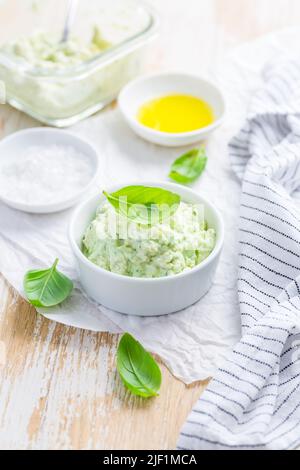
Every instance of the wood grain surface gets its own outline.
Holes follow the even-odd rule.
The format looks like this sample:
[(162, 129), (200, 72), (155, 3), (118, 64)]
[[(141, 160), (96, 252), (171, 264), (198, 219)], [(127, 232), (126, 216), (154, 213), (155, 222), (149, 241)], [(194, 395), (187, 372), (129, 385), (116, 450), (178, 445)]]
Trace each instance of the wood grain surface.
[[(160, 397), (149, 401), (136, 398), (125, 391), (116, 373), (115, 358), (118, 336), (78, 330), (49, 321), (36, 314), (35, 310), (19, 297), (0, 274), (0, 449), (174, 449), (180, 428), (193, 405), (208, 383), (198, 383), (187, 387), (173, 377), (163, 365), (163, 383)], [(162, 17), (161, 37), (154, 47), (148, 69), (176, 68), (180, 70), (197, 71), (213, 67), (226, 51), (241, 43), (273, 30), (300, 24), (300, 0), (151, 0)], [(0, 105), (0, 138), (21, 128), (38, 125), (35, 121), (6, 105)], [(3, 20), (0, 16), (0, 28)]]

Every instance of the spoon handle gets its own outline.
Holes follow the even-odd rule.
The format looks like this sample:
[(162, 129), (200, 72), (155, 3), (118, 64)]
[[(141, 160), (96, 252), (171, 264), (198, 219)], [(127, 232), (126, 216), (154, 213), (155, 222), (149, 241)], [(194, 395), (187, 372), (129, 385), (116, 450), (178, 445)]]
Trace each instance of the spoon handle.
[(75, 18), (78, 6), (79, 0), (69, 0), (68, 4), (68, 8), (64, 27), (62, 39), (62, 42), (66, 42), (68, 39), (70, 31), (71, 28)]

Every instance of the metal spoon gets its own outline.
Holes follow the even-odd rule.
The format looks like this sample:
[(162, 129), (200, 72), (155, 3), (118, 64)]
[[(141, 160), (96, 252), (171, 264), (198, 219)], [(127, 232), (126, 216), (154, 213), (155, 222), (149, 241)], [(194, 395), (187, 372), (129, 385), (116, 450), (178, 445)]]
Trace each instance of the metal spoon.
[(61, 42), (66, 42), (68, 39), (72, 25), (74, 21), (77, 12), (79, 0), (69, 0), (68, 5), (67, 15), (66, 16), (64, 28), (62, 37)]

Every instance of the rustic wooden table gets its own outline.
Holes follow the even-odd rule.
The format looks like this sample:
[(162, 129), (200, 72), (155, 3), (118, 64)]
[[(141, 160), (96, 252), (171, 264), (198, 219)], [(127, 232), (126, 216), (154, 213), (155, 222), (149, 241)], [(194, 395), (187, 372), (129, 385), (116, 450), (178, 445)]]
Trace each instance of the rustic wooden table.
[[(125, 391), (116, 373), (115, 364), (115, 354), (118, 338), (114, 335), (77, 330), (47, 320), (37, 315), (34, 309), (21, 299), (0, 274), (0, 449), (163, 449), (174, 448), (179, 430), (192, 406), (207, 383), (198, 383), (187, 387), (175, 379), (163, 365), (163, 383), (160, 398), (147, 401), (133, 397)], [(162, 18), (162, 29), (160, 38), (155, 47), (154, 60), (150, 67), (158, 69), (171, 67), (191, 71), (199, 71), (203, 68), (212, 67), (225, 52), (236, 45), (270, 31), (293, 25), (300, 24), (300, 0), (152, 0)], [(37, 125), (35, 121), (3, 104), (0, 108), (0, 133), (1, 137), (21, 128)]]

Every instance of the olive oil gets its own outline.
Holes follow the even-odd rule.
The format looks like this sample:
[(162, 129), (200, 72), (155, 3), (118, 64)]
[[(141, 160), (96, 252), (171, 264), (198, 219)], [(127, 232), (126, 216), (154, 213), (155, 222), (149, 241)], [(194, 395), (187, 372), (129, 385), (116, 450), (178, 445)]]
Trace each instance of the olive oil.
[(145, 126), (158, 131), (170, 133), (180, 133), (189, 132), (203, 128), (213, 123), (215, 119), (213, 109), (208, 103), (201, 99), (194, 96), (188, 95), (175, 94), (154, 99), (147, 102), (140, 107), (137, 118), (140, 123)]

